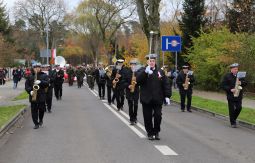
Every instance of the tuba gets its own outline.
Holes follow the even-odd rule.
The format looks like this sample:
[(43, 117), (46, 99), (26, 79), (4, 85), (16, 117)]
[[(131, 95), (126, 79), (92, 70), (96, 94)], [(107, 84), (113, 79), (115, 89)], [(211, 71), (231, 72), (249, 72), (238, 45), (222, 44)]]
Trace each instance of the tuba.
[(111, 79), (112, 72), (112, 68), (111, 70), (110, 66), (107, 66), (105, 69), (107, 77), (110, 79)]
[[(37, 92), (40, 88), (40, 86), (35, 84), (33, 86), (33, 91), (32, 100), (33, 102), (37, 100)], [(37, 79), (37, 73), (36, 71), (35, 76), (34, 83)]]

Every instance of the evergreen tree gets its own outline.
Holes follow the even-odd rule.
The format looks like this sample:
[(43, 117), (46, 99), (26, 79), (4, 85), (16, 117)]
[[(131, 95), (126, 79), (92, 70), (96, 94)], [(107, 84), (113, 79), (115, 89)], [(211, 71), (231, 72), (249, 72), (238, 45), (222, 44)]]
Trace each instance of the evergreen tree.
[(206, 20), (204, 16), (205, 10), (205, 0), (184, 0), (183, 5), (183, 7), (184, 13), (183, 13), (181, 21), (179, 23), (183, 36), (182, 36), (184, 51), (186, 48), (190, 48), (192, 46), (192, 42), (191, 38), (194, 37), (198, 37), (200, 32), (201, 28), (203, 28), (206, 22)]
[(10, 30), (9, 29), (9, 18), (7, 14), (6, 13), (6, 8), (4, 4), (3, 5), (3, 1), (0, 1), (0, 33), (4, 35), (5, 35), (9, 34)]
[(243, 32), (254, 33), (255, 31), (255, 0), (233, 0), (233, 1), (227, 11), (228, 25), (230, 29), (231, 32)]

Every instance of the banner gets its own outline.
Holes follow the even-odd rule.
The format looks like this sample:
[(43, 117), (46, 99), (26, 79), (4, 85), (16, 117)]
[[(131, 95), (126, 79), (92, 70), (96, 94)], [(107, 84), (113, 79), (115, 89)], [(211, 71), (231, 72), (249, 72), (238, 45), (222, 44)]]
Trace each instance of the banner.
[(51, 49), (51, 59), (50, 63), (53, 64), (55, 64), (56, 53), (56, 49)]

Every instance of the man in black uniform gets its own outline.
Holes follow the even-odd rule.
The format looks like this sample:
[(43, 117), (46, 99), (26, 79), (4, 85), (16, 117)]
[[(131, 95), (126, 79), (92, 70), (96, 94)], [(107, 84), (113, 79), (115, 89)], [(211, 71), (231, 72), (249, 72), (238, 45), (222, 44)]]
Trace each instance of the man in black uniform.
[(191, 109), (191, 103), (192, 97), (193, 87), (195, 80), (193, 74), (189, 73), (189, 66), (185, 65), (182, 67), (183, 69), (179, 74), (176, 80), (177, 85), (178, 85), (180, 97), (181, 99), (181, 111), (184, 112), (185, 110), (185, 101), (187, 95), (187, 110), (188, 112), (192, 112)]
[(100, 99), (105, 99), (105, 92), (106, 76), (106, 71), (104, 69), (103, 64), (104, 63), (100, 62), (97, 69), (95, 71), (95, 76), (96, 82), (98, 86), (98, 90)]
[[(28, 78), (25, 83), (25, 89), (29, 95), (29, 100), (31, 104), (31, 112), (34, 125), (35, 123), (34, 129), (38, 129), (40, 125), (42, 127), (45, 108), (46, 95), (45, 88), (47, 88), (49, 84), (47, 76), (45, 73), (41, 72), (41, 66), (40, 64), (36, 64), (34, 65), (33, 66), (33, 74), (29, 77)], [(39, 117), (39, 121), (38, 123), (38, 119)]]
[(89, 87), (92, 91), (94, 88), (94, 79), (95, 81), (94, 76), (94, 70), (93, 66), (88, 66), (86, 73), (87, 78), (87, 82), (89, 86)]
[(113, 82), (112, 75), (113, 65), (110, 65), (105, 68), (106, 72), (106, 78), (107, 92), (107, 96), (108, 104), (111, 105), (112, 101), (113, 103), (112, 98), (112, 80)]
[[(239, 78), (238, 75), (237, 77), (239, 64), (235, 63), (231, 65), (230, 66), (231, 70), (230, 70), (231, 72), (226, 74), (223, 79), (222, 83), (222, 87), (226, 92), (228, 103), (229, 113), (230, 123), (232, 128), (236, 128), (236, 120), (238, 117), (242, 109), (242, 105), (243, 91), (241, 88), (247, 85), (247, 82), (243, 79), (245, 78)], [(236, 92), (238, 91), (239, 93)]]
[(78, 88), (81, 88), (83, 85), (83, 80), (85, 75), (85, 71), (84, 70), (81, 66), (77, 66), (77, 71), (76, 69), (75, 74), (77, 78), (77, 84)]
[(135, 60), (131, 60), (130, 63), (130, 67), (127, 71), (127, 75), (124, 77), (123, 78), (125, 81), (124, 85), (126, 86), (126, 97), (128, 101), (129, 111), (130, 120), (130, 124), (133, 125), (137, 123), (137, 112), (138, 108), (139, 92), (139, 86), (138, 86), (136, 81), (137, 71), (137, 61)]
[(55, 76), (54, 83), (54, 88), (55, 96), (57, 100), (61, 100), (62, 98), (62, 87), (64, 80), (64, 72), (60, 67), (60, 65), (56, 65), (56, 69), (53, 72)]
[(45, 111), (49, 110), (48, 111), (50, 114), (51, 112), (52, 104), (53, 90), (53, 86), (55, 78), (55, 74), (53, 72), (53, 70), (52, 70), (50, 65), (45, 65), (44, 69), (43, 70), (44, 73), (47, 74), (48, 78), (49, 86), (45, 89), (46, 93), (46, 104)]
[[(140, 100), (142, 104), (145, 128), (147, 132), (148, 138), (150, 140), (154, 140), (154, 135), (156, 140), (160, 140), (159, 136), (161, 120), (162, 118), (162, 107), (164, 99), (165, 99), (168, 104), (170, 104), (170, 98), (172, 93), (170, 85), (168, 79), (160, 68), (157, 67), (156, 63), (156, 59), (157, 55), (153, 54), (150, 54), (146, 56), (148, 65), (146, 68), (142, 68), (138, 71), (137, 76), (137, 82), (140, 87)], [(154, 116), (154, 126), (152, 121)]]
[(125, 66), (123, 65), (124, 61), (124, 59), (118, 59), (117, 62), (116, 68), (112, 70), (113, 87), (114, 93), (116, 98), (118, 111), (121, 110), (123, 110), (124, 102), (124, 94), (125, 86), (122, 79), (124, 78), (121, 78), (125, 76), (127, 71)]
[(74, 81), (75, 71), (73, 67), (72, 66), (71, 64), (67, 69), (67, 71), (66, 71), (68, 75), (68, 80), (69, 86), (72, 86)]

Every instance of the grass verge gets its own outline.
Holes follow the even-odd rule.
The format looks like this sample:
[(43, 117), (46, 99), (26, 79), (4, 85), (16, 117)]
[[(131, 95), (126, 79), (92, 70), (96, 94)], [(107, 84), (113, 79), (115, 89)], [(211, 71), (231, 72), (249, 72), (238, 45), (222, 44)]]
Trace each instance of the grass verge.
[(24, 100), (24, 99), (28, 99), (29, 96), (27, 92), (25, 91), (21, 93), (13, 99), (13, 101)]
[(0, 128), (5, 124), (12, 118), (22, 109), (26, 106), (24, 105), (16, 105), (14, 106), (1, 106), (0, 109)]
[[(200, 97), (196, 96), (192, 96), (192, 106), (195, 107), (219, 114), (227, 116), (229, 115), (227, 103), (226, 103), (219, 101), (207, 99)], [(242, 111), (238, 118), (240, 120), (250, 123), (255, 124), (255, 110), (250, 108), (244, 107), (243, 107)], [(178, 92), (173, 92), (171, 99), (177, 102), (180, 102), (180, 97)]]

